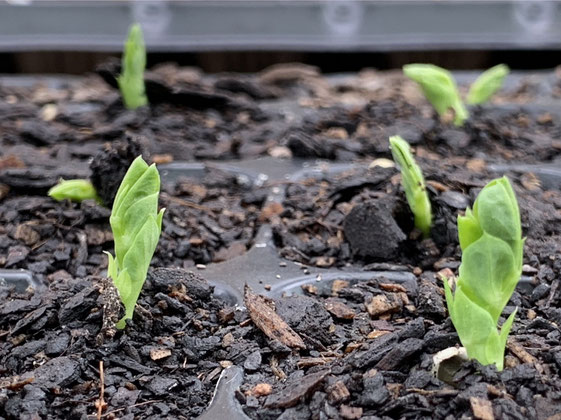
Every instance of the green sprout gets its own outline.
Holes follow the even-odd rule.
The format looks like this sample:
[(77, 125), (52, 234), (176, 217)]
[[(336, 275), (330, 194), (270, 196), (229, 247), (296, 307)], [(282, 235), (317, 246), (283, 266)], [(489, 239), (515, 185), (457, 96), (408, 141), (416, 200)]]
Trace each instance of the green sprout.
[[(443, 117), (451, 108), (454, 112), (454, 124), (461, 127), (469, 117), (469, 113), (462, 100), (455, 81), (451, 73), (447, 70), (431, 64), (409, 64), (402, 67), (405, 75), (419, 84), (426, 98), (433, 106), (439, 115)], [(489, 100), (494, 93), (501, 87), (504, 78), (510, 71), (507, 65), (502, 64), (489, 69), (481, 74), (471, 87), (467, 99), (467, 103), (472, 105), (481, 104)]]
[(144, 74), (146, 63), (146, 53), (142, 30), (139, 24), (133, 24), (130, 29), (125, 45), (122, 60), (122, 72), (117, 79), (124, 103), (127, 109), (135, 109), (148, 103), (145, 93)]
[(406, 198), (410, 208), (414, 216), (415, 227), (420, 230), (425, 238), (429, 236), (432, 222), (432, 217), (431, 204), (426, 189), (424, 178), (420, 168), (416, 163), (411, 153), (410, 146), (404, 139), (399, 136), (393, 136), (389, 138), (392, 155), (394, 160), (401, 169), (402, 181), (402, 185), (405, 191)]
[(76, 202), (81, 202), (88, 199), (94, 199), (100, 204), (101, 200), (98, 196), (94, 186), (89, 180), (75, 179), (73, 180), (62, 180), (48, 191), (48, 195), (57, 201), (61, 201), (67, 199)]
[(462, 101), (455, 81), (451, 73), (447, 70), (431, 64), (411, 64), (403, 66), (403, 71), (405, 75), (419, 84), (425, 96), (435, 109), (440, 116), (445, 115), (452, 108), (455, 114), (453, 122), (457, 125), (463, 125), (464, 121), (470, 116)]
[(164, 209), (157, 211), (160, 186), (160, 179), (158, 171), (154, 164), (149, 167), (140, 155), (133, 161), (121, 183), (115, 198), (110, 218), (110, 222), (114, 237), (115, 249), (115, 258), (108, 252), (108, 275), (113, 281), (119, 292), (122, 301), (125, 307), (125, 315), (117, 324), (117, 328), (121, 329), (125, 327), (125, 321), (132, 318), (135, 306), (146, 278), (149, 266), (160, 236)]
[(481, 104), (487, 102), (495, 92), (501, 88), (504, 79), (509, 73), (509, 67), (504, 64), (500, 64), (483, 72), (473, 83), (470, 87), (466, 101), (468, 104), (475, 105)]
[(444, 278), (445, 293), (449, 314), (469, 357), (475, 359), (484, 365), (495, 364), (498, 371), (503, 370), (506, 342), (516, 313), (515, 309), (502, 325), (500, 332), (498, 330), (499, 317), (510, 299), (521, 276), (524, 239), (522, 239), (519, 209), (515, 195), (508, 179), (504, 177), (492, 181), (483, 188), (476, 199), (473, 210), (467, 209), (464, 216), (458, 216), (458, 227), (460, 246), (462, 250), (462, 260), (459, 270), (459, 275), (454, 294)]

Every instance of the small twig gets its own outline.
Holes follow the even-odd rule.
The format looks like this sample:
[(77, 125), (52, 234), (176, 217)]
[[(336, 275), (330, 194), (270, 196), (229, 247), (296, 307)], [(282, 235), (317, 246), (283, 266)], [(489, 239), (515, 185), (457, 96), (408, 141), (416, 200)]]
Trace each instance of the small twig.
[(175, 197), (173, 197), (165, 193), (160, 193), (160, 197), (165, 201), (166, 200), (170, 202), (189, 207), (209, 213), (213, 213), (214, 212), (211, 208), (204, 206), (185, 200)]
[(102, 418), (104, 418), (124, 410), (149, 404), (164, 401), (162, 400), (151, 400), (147, 401), (135, 404), (125, 407), (116, 409), (112, 411), (110, 411), (102, 415)]
[(440, 397), (455, 396), (459, 394), (459, 390), (451, 389), (426, 390), (417, 388), (407, 388), (406, 391), (408, 392), (412, 392), (417, 393), (424, 396), (433, 396)]
[(101, 420), (102, 416), (102, 412), (106, 405), (105, 401), (104, 400), (104, 374), (103, 361), (100, 361), (99, 364), (100, 386), (100, 394), (99, 398), (96, 402), (97, 408), (97, 420)]

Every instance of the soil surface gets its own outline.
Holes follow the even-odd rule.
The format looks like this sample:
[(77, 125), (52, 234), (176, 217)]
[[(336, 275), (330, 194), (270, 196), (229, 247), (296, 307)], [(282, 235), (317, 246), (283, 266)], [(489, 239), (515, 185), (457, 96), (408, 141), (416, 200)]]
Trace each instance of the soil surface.
[[(86, 161), (102, 148), (102, 143), (122, 139), (129, 133), (141, 139), (147, 151), (159, 162), (175, 160), (216, 160), (249, 159), (261, 156), (318, 158), (348, 161), (358, 158), (388, 157), (388, 136), (399, 134), (413, 144), (423, 144), (431, 151), (445, 156), (460, 155), (498, 161), (518, 160), (528, 162), (559, 160), (561, 154), (559, 109), (555, 101), (559, 92), (557, 72), (538, 77), (514, 77), (487, 107), (473, 109), (470, 121), (462, 129), (440, 122), (422, 96), (418, 87), (398, 72), (385, 73), (366, 70), (356, 75), (325, 77), (316, 68), (298, 64), (273, 66), (256, 75), (223, 74), (208, 76), (195, 69), (162, 64), (146, 74), (146, 87), (151, 106), (132, 111), (124, 109), (116, 88), (115, 75), (119, 72), (118, 63), (107, 63), (99, 72), (104, 78), (92, 75), (82, 78), (50, 79), (35, 83), (0, 82), (0, 130), (3, 134), (0, 143), (5, 156), (16, 155), (30, 171), (59, 169), (59, 175), (80, 176), (84, 166), (70, 164), (75, 160)], [(550, 106), (538, 105), (545, 100)]]
[(515, 292), (504, 313), (505, 317), (518, 307), (518, 314), (507, 345), (505, 369), (498, 373), (494, 367), (483, 367), (474, 361), (461, 363), (446, 383), (434, 377), (432, 356), (439, 351), (458, 344), (458, 338), (447, 316), (441, 285), (434, 272), (425, 272), (418, 276), (417, 282), (397, 284), (382, 280), (361, 282), (335, 281), (330, 284), (312, 284), (304, 286), (305, 295), (275, 299), (276, 311), (305, 343), (305, 350), (279, 352), (271, 343), (254, 357), (260, 364), (252, 364), (246, 370), (245, 382), (237, 395), (247, 415), (254, 419), (394, 419), (398, 418), (437, 419), (477, 418), (494, 419), (553, 419), (561, 413), (561, 371), (559, 317), (561, 313), (558, 273), (552, 283), (543, 272), (536, 277), (540, 283), (529, 293)]
[[(468, 361), (445, 383), (431, 375), (433, 354), (459, 342), (446, 312), (439, 273), (453, 276), (460, 262), (455, 219), (495, 175), (487, 164), (501, 162), (561, 162), (560, 124), (555, 105), (538, 105), (544, 87), (529, 76), (505, 88), (488, 107), (472, 110), (472, 120), (461, 129), (437, 120), (415, 86), (399, 74), (368, 71), (349, 76), (327, 77), (304, 65), (280, 65), (256, 75), (204, 75), (193, 69), (164, 65), (147, 73), (147, 92), (152, 106), (134, 111), (125, 110), (113, 85), (117, 67), (110, 63), (95, 76), (38, 83), (0, 83), (0, 268), (26, 268), (47, 286), (45, 291), (20, 292), (0, 286), (0, 419), (69, 418), (195, 418), (206, 409), (221, 371), (232, 364), (245, 368), (245, 381), (235, 396), (251, 419), (377, 419), (408, 418), (555, 419), (561, 415), (561, 192), (542, 190), (539, 179), (530, 173), (509, 174), (519, 199), (525, 237), (524, 280), (504, 312), (505, 317), (518, 306), (503, 373)], [(103, 251), (113, 250), (108, 209), (90, 200), (79, 204), (54, 201), (45, 194), (60, 178), (91, 178), (108, 207), (127, 165), (140, 151), (151, 162), (241, 159), (269, 155), (279, 158), (301, 157), (364, 162), (362, 168), (256, 187), (230, 172), (210, 168), (194, 176), (163, 184), (159, 205), (166, 208), (161, 238), (135, 314), (124, 332), (111, 328), (121, 309), (114, 289), (103, 275), (107, 264)], [(373, 275), (371, 281), (317, 281), (274, 300), (246, 289), (244, 307), (233, 308), (233, 300), (218, 300), (204, 278), (183, 269), (242, 256), (253, 244), (258, 228), (271, 222), (280, 256), (316, 267), (407, 272), (409, 280), (399, 283)], [(398, 171), (389, 165), (388, 135), (400, 134), (412, 143), (427, 180), (434, 211), (432, 238), (423, 241), (415, 230), (399, 182)], [(286, 188), (284, 202), (266, 202), (270, 188)], [(549, 74), (549, 100), (559, 95), (558, 76)]]
[[(295, 334), (290, 343), (301, 338), (306, 348), (292, 345), (283, 353), (261, 349), (261, 367), (246, 370), (245, 382), (237, 396), (252, 419), (381, 419), (404, 418), (442, 419), (471, 418), (552, 419), (561, 414), (561, 332), (559, 328), (561, 309), (560, 277), (561, 273), (561, 204), (559, 191), (543, 191), (532, 175), (511, 176), (521, 209), (523, 230), (526, 237), (523, 272), (526, 276), (512, 297), (503, 314), (505, 318), (517, 307), (519, 311), (508, 342), (504, 372), (497, 372), (494, 367), (483, 367), (474, 362), (465, 362), (444, 382), (434, 377), (432, 355), (460, 342), (447, 314), (440, 275), (453, 276), (461, 262), (455, 224), (458, 212), (471, 205), (479, 189), (491, 178), (479, 161), (437, 161), (423, 155), (419, 160), (428, 180), (435, 216), (431, 240), (421, 241), (412, 227), (411, 216), (404, 204), (395, 169), (378, 166), (308, 179), (288, 186), (284, 210), (274, 223), (281, 254), (297, 261), (318, 266), (357, 266), (372, 270), (403, 270), (415, 274), (416, 279), (397, 283), (384, 278), (361, 282), (348, 280), (316, 281), (291, 291), (293, 295), (276, 299), (269, 304)], [(267, 329), (259, 326), (266, 336), (273, 336)], [(269, 347), (276, 347), (270, 338)]]
[(212, 297), (213, 288), (198, 275), (178, 269), (154, 269), (147, 279), (135, 313), (134, 321), (128, 323), (125, 333), (112, 329), (120, 308), (116, 291), (108, 279), (93, 277), (76, 279), (68, 275), (52, 280), (47, 291), (40, 295), (18, 295), (5, 288), (0, 288), (0, 418), (16, 419), (61, 418), (85, 419), (98, 418), (98, 412), (105, 418), (131, 419), (135, 418), (152, 419), (170, 418), (191, 419), (202, 413), (207, 407), (221, 371), (230, 364), (226, 359), (236, 356), (235, 352), (228, 353), (221, 349), (221, 338), (217, 333), (236, 316), (234, 310)]
[[(374, 161), (374, 166), (358, 165), (353, 169), (320, 173), (287, 185), (279, 214), (272, 222), (280, 256), (302, 263), (319, 267), (346, 267), (353, 266), (371, 270), (381, 269), (402, 270), (405, 264), (424, 268), (455, 268), (459, 259), (456, 220), (458, 215), (471, 205), (481, 188), (497, 175), (490, 172), (483, 160), (456, 158), (443, 160), (421, 147), (417, 147), (417, 160), (424, 173), (433, 209), (433, 225), (430, 238), (424, 240), (414, 228), (412, 215), (406, 202), (400, 182), (401, 176), (391, 162), (383, 160)], [(518, 174), (510, 173), (520, 205), (523, 231), (528, 240), (527, 253), (532, 251), (531, 243), (536, 240), (548, 242), (554, 250), (561, 236), (561, 193), (557, 191), (542, 191), (539, 180), (531, 173)]]
[[(112, 251), (113, 236), (109, 224), (110, 209), (90, 200), (81, 203), (57, 202), (43, 193), (48, 186), (43, 178), (41, 188), (33, 188), (35, 179), (26, 173), (12, 179), (18, 184), (6, 192), (0, 207), (0, 265), (5, 268), (24, 268), (33, 272), (39, 280), (50, 280), (52, 276), (74, 276), (99, 275), (106, 267), (107, 259), (102, 251)], [(260, 224), (261, 206), (266, 197), (267, 190), (240, 183), (237, 175), (216, 169), (202, 170), (198, 178), (181, 177), (174, 183), (163, 182), (159, 205), (166, 208), (160, 240), (151, 265), (158, 267), (190, 267), (200, 264), (223, 261), (245, 253), (252, 244)], [(119, 150), (129, 147), (117, 142), (114, 147), (109, 147), (94, 158), (92, 165), (95, 182), (105, 187), (98, 189), (105, 201), (111, 204), (120, 180), (134, 157), (131, 153), (121, 160), (113, 158)]]

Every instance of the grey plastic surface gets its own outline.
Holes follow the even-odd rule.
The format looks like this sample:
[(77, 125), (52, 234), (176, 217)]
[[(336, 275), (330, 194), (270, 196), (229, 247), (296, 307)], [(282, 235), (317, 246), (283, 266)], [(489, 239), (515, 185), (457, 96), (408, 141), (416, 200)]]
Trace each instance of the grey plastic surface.
[(557, 0), (349, 0), (221, 0), (195, 0), (179, 1), (157, 0), (69, 1), (35, 0), (1, 0), (0, 5), (0, 51), (45, 50), (91, 50), (120, 51), (129, 25), (134, 21), (141, 22), (149, 51), (254, 50), (305, 50), (328, 51), (447, 49), (555, 48), (561, 46), (561, 11)]
[(16, 292), (23, 293), (31, 287), (35, 290), (40, 290), (44, 288), (44, 285), (36, 281), (31, 272), (26, 270), (20, 269), (0, 269), (0, 286), (10, 287), (14, 287)]

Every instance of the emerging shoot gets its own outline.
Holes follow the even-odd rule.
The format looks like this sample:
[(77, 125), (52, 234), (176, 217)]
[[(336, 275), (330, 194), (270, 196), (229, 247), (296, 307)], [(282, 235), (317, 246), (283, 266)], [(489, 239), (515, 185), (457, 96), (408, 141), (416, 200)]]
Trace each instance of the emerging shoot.
[(122, 72), (118, 79), (118, 83), (124, 103), (127, 109), (135, 109), (148, 103), (145, 93), (144, 74), (146, 63), (146, 51), (142, 31), (139, 24), (133, 24), (130, 29), (125, 45), (122, 60)]
[(451, 73), (447, 70), (431, 64), (410, 64), (403, 66), (403, 71), (405, 75), (419, 84), (426, 98), (430, 102), (441, 117), (445, 115), (451, 108), (454, 112), (454, 125), (461, 126), (468, 119), (469, 114), (462, 101), (455, 81)]
[[(456, 83), (451, 73), (447, 70), (437, 66), (429, 64), (411, 64), (403, 66), (403, 71), (405, 75), (419, 84), (426, 98), (433, 106), (441, 118), (451, 109), (454, 113), (454, 125), (461, 126), (469, 117), (469, 113), (464, 104), (459, 93)], [(466, 102), (471, 105), (481, 104), (489, 100), (494, 93), (499, 90), (502, 85), (503, 80), (510, 71), (507, 65), (501, 64), (489, 69), (481, 74), (471, 86), (467, 98)]]
[(512, 295), (521, 275), (522, 269), (523, 243), (518, 204), (508, 178), (504, 177), (492, 181), (483, 188), (476, 200), (472, 210), (467, 209), (464, 216), (458, 216), (458, 229), (462, 258), (455, 292), (452, 292), (448, 281), (444, 279), (445, 293), (449, 314), (469, 357), (475, 359), (483, 365), (495, 364), (498, 371), (503, 369), (506, 342), (517, 310), (514, 310), (498, 331), (498, 319)]
[(468, 104), (475, 105), (481, 104), (488, 101), (496, 91), (497, 91), (501, 88), (504, 78), (508, 75), (510, 70), (509, 67), (504, 64), (500, 64), (487, 70), (480, 75), (471, 86), (466, 101)]
[(117, 192), (113, 205), (110, 221), (114, 237), (115, 249), (115, 258), (108, 252), (108, 275), (113, 281), (119, 292), (122, 301), (125, 307), (125, 316), (117, 324), (118, 329), (124, 328), (126, 319), (132, 319), (136, 303), (146, 278), (149, 266), (160, 236), (164, 209), (157, 211), (160, 186), (160, 179), (158, 171), (154, 164), (149, 167), (140, 155), (133, 162), (129, 168)]
[(389, 138), (392, 155), (394, 160), (401, 170), (402, 182), (408, 204), (414, 216), (415, 227), (420, 230), (425, 238), (429, 237), (432, 221), (432, 217), (431, 204), (426, 189), (424, 178), (420, 168), (416, 163), (411, 153), (410, 146), (404, 139), (399, 136), (393, 136)]
[(93, 199), (101, 204), (101, 200), (98, 196), (94, 186), (89, 180), (76, 179), (74, 180), (62, 180), (48, 191), (48, 195), (57, 201), (61, 201), (67, 199), (76, 202), (81, 202), (88, 199)]

